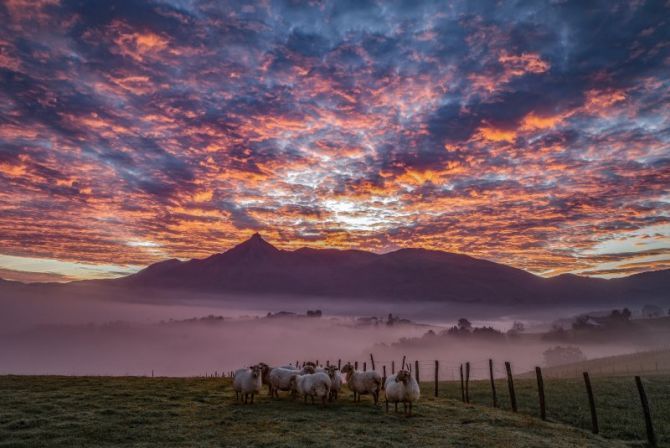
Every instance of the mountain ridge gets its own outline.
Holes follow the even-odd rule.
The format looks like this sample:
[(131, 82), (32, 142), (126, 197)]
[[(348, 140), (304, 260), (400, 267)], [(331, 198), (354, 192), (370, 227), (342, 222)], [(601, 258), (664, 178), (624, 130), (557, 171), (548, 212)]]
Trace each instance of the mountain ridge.
[(466, 255), (420, 248), (405, 248), (382, 254), (359, 250), (320, 249), (305, 247), (294, 250), (278, 249), (256, 233), (247, 240), (225, 251), (204, 258), (187, 260), (169, 259), (152, 264), (134, 274), (114, 279), (88, 280), (61, 285), (91, 284), (132, 289), (177, 290), (224, 294), (323, 296), (337, 298), (461, 302), (491, 304), (608, 303), (614, 301), (629, 303), (644, 300), (669, 300), (670, 270), (652, 271), (614, 279), (604, 279), (567, 275), (544, 278), (518, 268)]
[[(364, 298), (439, 300), (459, 302), (510, 303), (550, 302), (556, 300), (579, 301), (601, 301), (618, 298), (627, 299), (626, 294), (634, 292), (637, 298), (667, 297), (658, 286), (645, 287), (645, 275), (606, 280), (573, 275), (544, 278), (514, 267), (461, 254), (418, 248), (405, 248), (382, 254), (358, 250), (318, 249), (305, 247), (294, 250), (277, 249), (256, 233), (249, 239), (224, 252), (201, 259), (174, 262), (169, 260), (150, 266), (135, 274), (111, 281), (128, 287), (179, 288), (213, 292), (261, 294), (285, 294)], [(654, 275), (660, 279), (654, 281), (670, 289), (670, 269)]]

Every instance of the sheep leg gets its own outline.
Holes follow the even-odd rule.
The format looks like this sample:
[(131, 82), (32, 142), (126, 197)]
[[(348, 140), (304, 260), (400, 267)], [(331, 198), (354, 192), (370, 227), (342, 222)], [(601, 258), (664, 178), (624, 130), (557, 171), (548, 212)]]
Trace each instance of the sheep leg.
[(311, 395), (311, 403), (314, 404), (314, 395)]
[(398, 403), (399, 402), (395, 401), (395, 413), (399, 412), (398, 411)]
[(389, 411), (389, 407), (388, 400), (385, 400), (385, 405), (387, 414)]
[(304, 397), (304, 403), (307, 403), (307, 395), (306, 394), (302, 397)]
[(236, 393), (236, 402), (239, 402), (240, 396), (240, 395), (239, 391), (234, 392)]
[(412, 414), (412, 402), (409, 402), (409, 416), (413, 415)]
[(254, 401), (254, 397), (255, 393), (251, 393), (251, 398), (250, 402), (252, 405)]

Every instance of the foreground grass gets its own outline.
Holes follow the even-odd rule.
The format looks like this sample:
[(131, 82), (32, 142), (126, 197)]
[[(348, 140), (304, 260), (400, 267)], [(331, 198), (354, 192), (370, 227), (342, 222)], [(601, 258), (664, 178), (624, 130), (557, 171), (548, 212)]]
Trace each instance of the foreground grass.
[(345, 392), (338, 402), (325, 408), (288, 399), (272, 400), (263, 394), (255, 405), (235, 405), (230, 380), (210, 379), (75, 377), (28, 377), (0, 376), (0, 447), (77, 446), (217, 446), (291, 447), (314, 446), (378, 447), (382, 446), (535, 447), (618, 447), (622, 443), (593, 436), (586, 431), (555, 423), (545, 423), (536, 418), (481, 406), (465, 405), (455, 400), (430, 397), (426, 386), (426, 395), (411, 418), (385, 413), (381, 406), (375, 408), (368, 396), (359, 404), (352, 403), (349, 394)]
[[(640, 443), (646, 440), (645, 424), (639, 397), (633, 377), (591, 377), (601, 435), (607, 438), (624, 440), (631, 444)], [(550, 421), (560, 422), (587, 430), (592, 429), (590, 411), (583, 379), (544, 379), (545, 388), (547, 416)], [(651, 412), (659, 446), (670, 446), (670, 377), (664, 376), (643, 377), (643, 382), (650, 404)], [(536, 379), (515, 380), (515, 388), (519, 412), (536, 417), (540, 416)], [(470, 383), (470, 400), (472, 404), (492, 406), (491, 389), (489, 381), (475, 381)], [(511, 410), (507, 381), (495, 381), (499, 405), (502, 409)], [(460, 383), (440, 383), (440, 395), (457, 399), (461, 398)], [(424, 384), (424, 393), (433, 393), (433, 385)]]

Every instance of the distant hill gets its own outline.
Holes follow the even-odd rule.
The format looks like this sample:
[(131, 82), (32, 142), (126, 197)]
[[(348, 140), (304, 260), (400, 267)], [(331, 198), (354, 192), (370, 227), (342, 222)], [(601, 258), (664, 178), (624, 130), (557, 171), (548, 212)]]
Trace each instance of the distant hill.
[(225, 252), (213, 255), (207, 258), (184, 261), (173, 259), (154, 264), (135, 274), (117, 279), (98, 282), (130, 288), (164, 288), (226, 293), (306, 295), (357, 298), (467, 302), (493, 304), (550, 304), (555, 301), (581, 303), (611, 303), (614, 299), (628, 303), (645, 300), (667, 302), (670, 289), (670, 270), (652, 272), (611, 280), (565, 275), (547, 279), (512, 267), (464, 255), (424, 249), (404, 249), (384, 254), (355, 250), (310, 249), (304, 248), (293, 251), (280, 250), (265, 241), (259, 234)]
[[(610, 376), (653, 375), (668, 375), (670, 371), (670, 349), (649, 351), (591, 359), (580, 362), (542, 368), (543, 376), (551, 378), (558, 378), (581, 377), (583, 371), (588, 371), (591, 375)], [(519, 378), (535, 378), (535, 371), (516, 375)]]

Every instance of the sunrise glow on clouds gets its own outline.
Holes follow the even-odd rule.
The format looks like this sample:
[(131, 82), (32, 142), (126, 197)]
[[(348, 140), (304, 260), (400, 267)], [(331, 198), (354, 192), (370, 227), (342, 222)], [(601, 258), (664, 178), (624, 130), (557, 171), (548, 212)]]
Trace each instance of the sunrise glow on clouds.
[(6, 1), (0, 6), (0, 278), (55, 280), (117, 276), (162, 259), (201, 257), (224, 250), (258, 230), (276, 246), (288, 249), (305, 246), (387, 251), (401, 247), (424, 247), (464, 253), (547, 275), (578, 271), (590, 275), (619, 275), (670, 267), (670, 3), (661, 2), (555, 2), (519, 4), (491, 2), (256, 2), (248, 4), (199, 1)]

